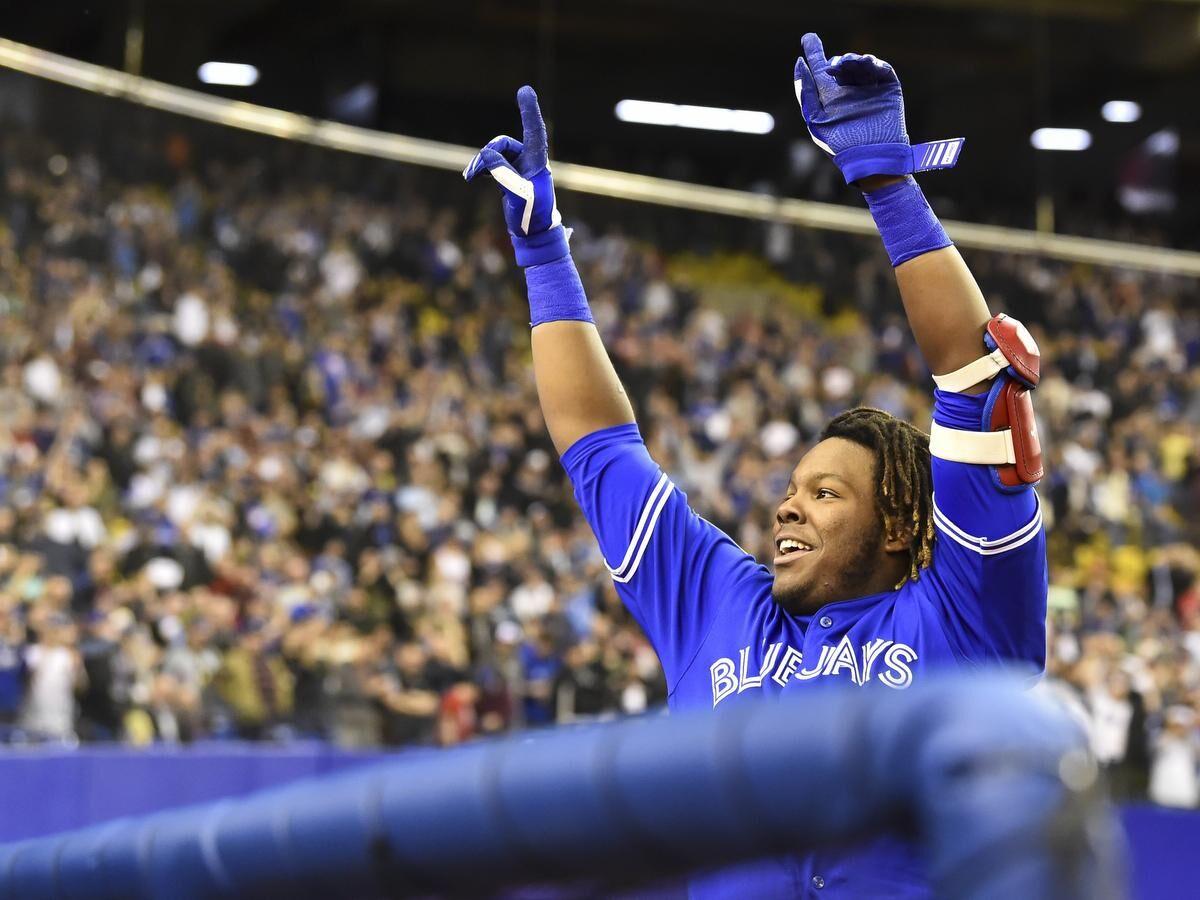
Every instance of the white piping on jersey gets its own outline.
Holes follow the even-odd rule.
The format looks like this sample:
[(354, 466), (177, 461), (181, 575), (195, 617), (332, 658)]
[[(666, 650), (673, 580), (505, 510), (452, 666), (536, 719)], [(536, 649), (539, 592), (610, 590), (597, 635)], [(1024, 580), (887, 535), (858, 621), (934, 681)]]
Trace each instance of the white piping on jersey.
[(962, 546), (982, 555), (993, 555), (1016, 549), (1036, 537), (1040, 531), (1042, 523), (1042, 513), (1040, 499), (1035, 491), (1036, 512), (1031, 521), (1021, 528), (1003, 537), (991, 540), (970, 535), (954, 524), (939, 508), (934, 497), (933, 512), (935, 524), (943, 534)]
[(606, 562), (606, 566), (615, 574), (620, 574), (627, 568), (639, 542), (643, 531), (651, 514), (652, 507), (655, 505), (660, 493), (669, 482), (668, 475), (662, 473), (644, 506), (638, 522), (636, 526), (624, 559), (619, 566), (614, 568)]
[(635, 573), (645, 552), (660, 514), (674, 487), (667, 475), (663, 472), (643, 509), (624, 559), (618, 567), (614, 568), (606, 562), (606, 566), (609, 570), (615, 582), (627, 583)]

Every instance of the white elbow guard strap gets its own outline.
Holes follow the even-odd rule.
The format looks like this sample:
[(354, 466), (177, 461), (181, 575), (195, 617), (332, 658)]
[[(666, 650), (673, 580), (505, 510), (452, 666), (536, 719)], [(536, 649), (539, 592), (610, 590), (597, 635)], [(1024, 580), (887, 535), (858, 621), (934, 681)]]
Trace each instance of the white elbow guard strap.
[(1035, 341), (1022, 323), (1001, 313), (989, 320), (984, 340), (988, 354), (951, 373), (933, 377), (940, 390), (960, 392), (981, 381), (994, 380), (983, 411), (980, 432), (948, 428), (934, 422), (931, 429), (930, 452), (936, 457), (953, 461), (992, 466), (993, 479), (1001, 490), (1013, 491), (1038, 482), (1044, 474), (1041, 448), (1030, 393), (1040, 381), (1040, 352)]

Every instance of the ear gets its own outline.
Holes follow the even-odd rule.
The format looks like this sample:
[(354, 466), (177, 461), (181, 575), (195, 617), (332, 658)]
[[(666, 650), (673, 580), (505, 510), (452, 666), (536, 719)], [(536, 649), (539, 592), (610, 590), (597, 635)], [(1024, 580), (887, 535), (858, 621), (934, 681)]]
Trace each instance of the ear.
[(911, 546), (914, 534), (914, 526), (909, 525), (892, 529), (887, 532), (884, 548), (887, 553), (899, 553), (908, 552)]

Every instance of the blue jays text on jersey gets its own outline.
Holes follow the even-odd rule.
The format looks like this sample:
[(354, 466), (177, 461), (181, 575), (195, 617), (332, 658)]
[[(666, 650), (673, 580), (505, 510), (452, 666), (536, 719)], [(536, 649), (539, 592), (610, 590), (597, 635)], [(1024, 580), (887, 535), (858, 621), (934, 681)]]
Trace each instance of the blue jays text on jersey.
[[(738, 651), (737, 664), (731, 657), (721, 657), (710, 665), (713, 706), (730, 696), (761, 687), (767, 678), (783, 687), (793, 678), (802, 681), (848, 673), (853, 684), (860, 686), (869, 683), (877, 674), (879, 684), (895, 689), (905, 689), (912, 683), (911, 663), (917, 661), (917, 653), (910, 645), (882, 638), (877, 638), (860, 647), (853, 645), (847, 635), (835, 645), (822, 645), (819, 658), (809, 667), (805, 667), (803, 653), (795, 647), (779, 642), (771, 643), (762, 655), (762, 663), (749, 663), (754, 649), (749, 644)], [(877, 663), (883, 671), (876, 674)]]
[[(1039, 501), (1033, 489), (1005, 492), (996, 489), (987, 467), (933, 459), (934, 517), (937, 534), (932, 564), (897, 590), (829, 603), (811, 614), (789, 615), (771, 598), (773, 575), (721, 531), (691, 510), (685, 496), (650, 458), (635, 424), (602, 429), (577, 441), (562, 457), (581, 507), (596, 534), (620, 596), (656, 648), (666, 676), (670, 709), (723, 708), (741, 698), (840, 683), (864, 689), (903, 690), (929, 669), (1015, 664), (1040, 673), (1045, 655), (1046, 553)], [(806, 852), (729, 869), (691, 882), (692, 897), (927, 897), (930, 893), (915, 846), (889, 837), (851, 849)], [(961, 428), (964, 422), (979, 423), (985, 397), (936, 392), (935, 422)]]

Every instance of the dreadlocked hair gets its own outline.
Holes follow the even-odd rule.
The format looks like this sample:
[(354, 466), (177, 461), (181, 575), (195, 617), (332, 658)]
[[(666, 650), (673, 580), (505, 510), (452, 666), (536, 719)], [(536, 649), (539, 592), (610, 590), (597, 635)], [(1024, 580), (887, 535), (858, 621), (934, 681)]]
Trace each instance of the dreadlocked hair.
[(928, 435), (906, 422), (882, 410), (859, 406), (840, 414), (829, 422), (821, 436), (821, 440), (834, 437), (850, 440), (874, 452), (877, 462), (876, 502), (883, 518), (885, 533), (889, 536), (910, 534), (909, 571), (896, 585), (897, 589), (910, 580), (917, 580), (921, 570), (929, 566), (932, 560), (935, 535), (932, 512), (932, 477)]

